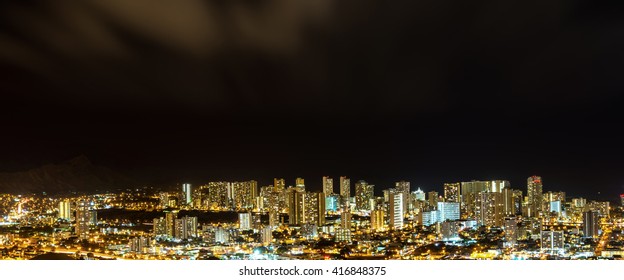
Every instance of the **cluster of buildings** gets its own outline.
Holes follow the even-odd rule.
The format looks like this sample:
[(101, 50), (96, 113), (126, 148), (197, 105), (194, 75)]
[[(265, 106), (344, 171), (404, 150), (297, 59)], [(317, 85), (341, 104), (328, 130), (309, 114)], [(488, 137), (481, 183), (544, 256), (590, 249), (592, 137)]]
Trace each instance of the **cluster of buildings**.
[[(378, 254), (373, 248), (387, 248), (389, 240), (404, 240), (404, 249), (394, 251), (396, 257), (417, 252), (419, 247), (438, 242), (453, 246), (472, 246), (476, 243), (487, 243), (493, 255), (531, 254), (568, 257), (581, 254), (585, 256), (617, 255), (624, 247), (618, 247), (619, 235), (614, 235), (621, 227), (621, 210), (616, 217), (610, 211), (615, 208), (606, 201), (589, 201), (584, 198), (570, 198), (562, 191), (545, 191), (541, 176), (532, 176), (527, 179), (526, 189), (515, 188), (506, 180), (473, 181), (445, 183), (441, 193), (434, 191), (412, 190), (410, 182), (398, 181), (390, 188), (381, 189), (361, 179), (352, 184), (349, 178), (341, 177), (336, 181), (329, 177), (322, 177), (320, 192), (308, 189), (303, 178), (297, 178), (292, 185), (287, 185), (285, 179), (275, 178), (272, 185), (259, 186), (257, 181), (228, 182), (220, 181), (198, 186), (183, 183), (176, 191), (132, 192), (60, 199), (55, 209), (48, 209), (46, 213), (55, 212), (53, 224), (67, 225), (60, 239), (72, 237), (79, 241), (100, 242), (114, 253), (140, 255), (176, 255), (189, 246), (206, 249), (214, 255), (232, 255), (244, 245), (248, 255), (253, 255), (254, 250), (269, 251), (286, 246), (294, 247), (297, 254), (318, 252), (297, 244), (307, 244), (329, 240), (335, 244), (333, 250), (324, 249), (319, 251), (339, 253), (340, 246), (358, 244), (359, 254), (371, 256)], [(98, 209), (118, 208), (151, 213), (158, 217), (140, 221), (121, 219), (98, 221)], [(12, 198), (8, 205), (15, 208), (12, 212), (13, 222), (24, 223), (24, 215), (28, 214), (28, 200)], [(189, 213), (224, 212), (236, 213), (236, 222), (214, 222)], [(609, 246), (603, 245), (605, 240), (617, 241)], [(10, 243), (7, 237), (0, 236), (3, 243)], [(108, 244), (103, 240), (114, 240), (114, 244)], [(471, 257), (493, 256), (485, 254)], [(485, 247), (476, 247), (477, 252)]]

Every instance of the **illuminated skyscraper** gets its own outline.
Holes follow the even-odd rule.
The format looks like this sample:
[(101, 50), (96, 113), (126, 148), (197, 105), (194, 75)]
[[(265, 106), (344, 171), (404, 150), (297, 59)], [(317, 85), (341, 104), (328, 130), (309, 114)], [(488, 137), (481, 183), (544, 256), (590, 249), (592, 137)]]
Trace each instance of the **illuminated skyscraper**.
[(324, 176), (322, 180), (323, 188), (323, 192), (325, 195), (327, 197), (333, 194), (334, 194), (333, 183), (333, 179), (327, 176)]
[(340, 208), (340, 196), (337, 194), (331, 194), (333, 195), (326, 196), (326, 211), (335, 212), (337, 212)]
[(277, 179), (279, 178), (274, 178), (274, 185), (273, 185), (276, 190), (277, 191), (279, 192), (284, 190), (285, 188), (285, 180), (283, 178)]
[(588, 211), (583, 213), (583, 233), (584, 237), (589, 238), (595, 238), (599, 236), (600, 224), (599, 212), (595, 211)]
[(227, 182), (208, 182), (208, 207), (212, 209), (218, 209), (220, 210), (229, 209), (230, 203), (229, 196), (230, 188), (230, 184)]
[(159, 207), (163, 209), (169, 207), (169, 194), (166, 192), (160, 192), (159, 195)]
[(186, 205), (191, 205), (192, 201), (192, 191), (191, 184), (186, 183), (182, 185), (182, 192), (183, 198), (182, 202)]
[(371, 229), (375, 231), (381, 231), (385, 230), (385, 211), (381, 209), (377, 209), (372, 211), (370, 217)]
[(444, 186), (444, 198), (446, 202), (460, 202), (460, 183), (445, 183)]
[(308, 224), (313, 224), (318, 226), (322, 226), (325, 222), (325, 211), (326, 213), (325, 204), (325, 197), (324, 193), (308, 192), (304, 192), (304, 198), (303, 221), (301, 222)]
[(355, 185), (355, 191), (356, 209), (360, 211), (371, 211), (371, 205), (370, 201), (373, 197), (374, 185), (369, 185), (366, 181), (360, 180)]
[(519, 236), (518, 225), (518, 220), (514, 217), (506, 217), (504, 220), (504, 228), (505, 240), (504, 245), (507, 247), (514, 247), (517, 245), (517, 241)]
[(410, 182), (404, 181), (400, 181), (395, 183), (395, 188), (397, 192), (402, 193), (403, 193), (403, 212), (406, 213), (409, 211), (409, 204), (411, 196), (410, 189), (411, 189)]
[(76, 212), (75, 231), (79, 239), (88, 239), (89, 233), (90, 214), (89, 204), (88, 201), (82, 200), (77, 202), (76, 208)]
[(389, 204), (389, 216), (390, 228), (395, 230), (399, 230), (403, 228), (404, 224), (404, 216), (405, 214), (403, 210), (403, 204), (404, 194), (400, 192), (391, 194)]
[(439, 212), (438, 216), (438, 220), (439, 222), (459, 220), (460, 218), (460, 204), (457, 202), (438, 202), (437, 205), (438, 212)]
[(624, 194), (621, 194), (620, 196), (621, 202), (621, 206), (624, 206)]
[(539, 217), (542, 210), (543, 205), (542, 190), (542, 181), (541, 177), (537, 176), (532, 176), (527, 179), (527, 189), (528, 205), (527, 213), (528, 217)]
[(251, 213), (239, 213), (239, 229), (242, 230), (247, 230), (251, 229)]
[(151, 240), (146, 237), (141, 236), (137, 237), (131, 238), (129, 243), (130, 251), (131, 251), (135, 253), (144, 253), (142, 252), (150, 246), (150, 244)]
[(434, 191), (431, 191), (427, 193), (429, 206), (433, 209), (437, 208), (437, 204), (439, 201), (439, 196), (438, 192)]
[(305, 192), (300, 191), (296, 188), (289, 188), (286, 190), (287, 196), (288, 209), (289, 219), (289, 225), (301, 225), (304, 221), (304, 206)]
[(426, 199), (424, 191), (422, 191), (419, 187), (417, 190), (413, 192), (413, 196), (415, 197), (415, 200), (421, 201), (425, 201)]
[(503, 206), (503, 212), (505, 216), (510, 216), (521, 215), (520, 209), (522, 201), (521, 202), (522, 196), (521, 191), (508, 188), (504, 188), (502, 192)]
[(346, 177), (342, 176), (341, 178), (340, 176), (340, 193), (343, 205), (348, 205), (348, 203), (350, 196), (350, 179)]
[(169, 238), (174, 237), (175, 233), (175, 219), (176, 221), (178, 210), (173, 210), (175, 211), (165, 211), (165, 228), (166, 236)]
[(59, 202), (58, 218), (69, 222), (70, 220), (71, 222), (71, 210), (70, 203), (68, 200), (64, 200), (64, 201)]
[(175, 219), (174, 236), (177, 239), (183, 240), (198, 237), (197, 232), (197, 217), (190, 217), (186, 216), (178, 219)]
[(514, 190), (513, 193), (513, 199), (514, 215), (518, 215), (518, 216), (522, 215), (523, 211), (522, 209), (523, 201), (523, 194), (521, 190)]
[(232, 190), (230, 191), (231, 195), (231, 199), (233, 203), (234, 208), (238, 210), (252, 210), (254, 207), (254, 201), (257, 196), (257, 181), (252, 180), (252, 181), (239, 182), (235, 182), (231, 184)]
[(495, 226), (499, 227), (503, 225), (503, 217), (504, 219), (503, 210), (503, 204), (502, 193), (485, 191), (476, 195), (475, 212), (474, 216), (475, 216), (478, 225), (491, 226)]
[(304, 179), (302, 178), (296, 178), (296, 184), (295, 186), (299, 189), (303, 191), (305, 191), (305, 186)]
[(153, 221), (153, 233), (155, 238), (166, 238), (167, 236), (167, 231), (166, 220), (163, 216), (159, 218), (154, 218)]

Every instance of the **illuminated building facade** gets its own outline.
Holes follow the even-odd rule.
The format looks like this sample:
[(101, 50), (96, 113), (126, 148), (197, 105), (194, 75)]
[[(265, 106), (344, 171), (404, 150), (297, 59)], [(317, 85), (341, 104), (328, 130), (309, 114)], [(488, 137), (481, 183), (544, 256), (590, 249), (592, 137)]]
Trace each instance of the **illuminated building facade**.
[(305, 192), (304, 195), (303, 223), (316, 225), (321, 227), (325, 222), (325, 218), (326, 208), (325, 197), (324, 193), (309, 192)]
[(254, 207), (254, 202), (257, 195), (257, 181), (252, 180), (252, 181), (239, 182), (235, 182), (231, 184), (231, 197), (231, 201), (233, 201), (233, 205), (235, 210), (252, 210)]
[(356, 210), (363, 211), (371, 211), (371, 206), (370, 201), (373, 197), (374, 187), (373, 185), (369, 185), (366, 181), (360, 180), (355, 185), (355, 192)]
[(543, 203), (543, 193), (542, 189), (543, 185), (541, 177), (537, 176), (532, 176), (527, 179), (527, 191), (528, 203), (527, 216), (532, 218), (539, 217), (542, 211)]
[(599, 212), (590, 210), (583, 213), (583, 233), (584, 237), (589, 238), (596, 238), (599, 236), (600, 230), (600, 221)]
[(247, 230), (251, 229), (251, 213), (240, 213), (238, 214), (239, 218), (239, 229), (242, 230)]
[(76, 212), (75, 231), (78, 238), (83, 240), (88, 239), (89, 235), (89, 225), (92, 221), (91, 216), (91, 212), (89, 208), (90, 206), (89, 202), (85, 200), (81, 200), (77, 202), (76, 208)]
[(174, 238), (182, 240), (198, 237), (197, 232), (197, 217), (190, 217), (186, 216), (175, 220)]
[(334, 194), (333, 183), (333, 179), (327, 176), (322, 177), (323, 192), (327, 198), (330, 195)]
[(382, 209), (372, 210), (370, 217), (371, 229), (375, 231), (384, 231), (386, 227), (385, 222), (385, 211)]
[(404, 194), (401, 192), (391, 194), (389, 204), (389, 212), (388, 210), (390, 224), (389, 225), (391, 229), (398, 230), (402, 229), (404, 225), (404, 218), (405, 214), (403, 206)]
[(489, 192), (485, 191), (487, 192), (482, 192), (476, 195), (475, 204), (474, 215), (479, 225), (490, 226), (495, 226), (499, 227), (502, 226), (504, 217), (503, 212), (503, 204), (502, 193), (494, 192)]
[(439, 222), (450, 221), (459, 220), (460, 218), (460, 206), (459, 202), (438, 202), (437, 205), (437, 211), (439, 212), (438, 216), (438, 220)]
[(69, 222), (70, 220), (71, 222), (71, 204), (68, 200), (64, 200), (59, 202), (58, 213), (58, 218)]
[(461, 183), (445, 183), (444, 186), (444, 200), (447, 202), (460, 202), (460, 187)]
[(348, 205), (348, 203), (350, 196), (350, 179), (346, 177), (342, 176), (340, 178), (340, 193), (343, 205)]
[(431, 191), (427, 193), (428, 197), (428, 202), (429, 206), (431, 209), (435, 209), (437, 208), (437, 204), (439, 201), (439, 196), (438, 192), (434, 191)]
[(186, 183), (182, 185), (182, 202), (186, 205), (190, 205), (192, 202), (192, 191), (191, 184)]

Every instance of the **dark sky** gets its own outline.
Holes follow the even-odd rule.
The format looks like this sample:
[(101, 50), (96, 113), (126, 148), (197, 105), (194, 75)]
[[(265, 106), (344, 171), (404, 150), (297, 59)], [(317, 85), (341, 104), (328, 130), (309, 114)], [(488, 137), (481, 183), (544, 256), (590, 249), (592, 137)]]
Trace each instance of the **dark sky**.
[(284, 177), (290, 185), (298, 175), (306, 178), (309, 186), (318, 189), (323, 175), (351, 177), (353, 181), (363, 179), (384, 188), (403, 178), (426, 190), (439, 189), (444, 182), (478, 179), (508, 179), (514, 187), (526, 190), (526, 177), (536, 174), (543, 176), (546, 190), (564, 190), (571, 194), (612, 199), (624, 190), (623, 159), (624, 23), (624, 5), (601, 1), (485, 1), (416, 0), (408, 1), (325, 0), (305, 1), (221, 1), (87, 0), (83, 1), (17, 1), (0, 4), (0, 120), (1, 124), (0, 171), (22, 170), (84, 154), (97, 164), (111, 167), (141, 181), (156, 184), (190, 181), (258, 179), (263, 186), (274, 177)]

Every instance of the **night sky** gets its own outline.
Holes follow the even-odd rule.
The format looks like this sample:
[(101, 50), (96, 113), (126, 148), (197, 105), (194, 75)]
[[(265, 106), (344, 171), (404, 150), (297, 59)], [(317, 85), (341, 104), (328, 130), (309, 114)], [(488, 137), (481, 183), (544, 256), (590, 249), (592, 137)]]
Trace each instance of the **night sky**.
[(563, 190), (573, 195), (609, 199), (624, 191), (623, 131), (624, 78), (624, 5), (601, 1), (467, 1), (427, 0), (398, 1), (328, 0), (302, 1), (221, 1), (88, 0), (82, 1), (18, 1), (0, 4), (0, 171), (19, 171), (85, 154), (96, 164), (109, 167), (147, 184), (255, 179), (267, 186), (274, 177), (283, 177), (292, 185), (296, 177), (304, 177), (311, 189), (320, 189), (322, 175), (351, 177), (352, 183), (361, 178), (381, 188), (391, 187), (396, 180), (409, 180), (414, 188), (441, 190), (443, 182), (496, 179), (510, 180), (513, 187), (526, 191), (526, 177), (541, 174), (545, 191)]

